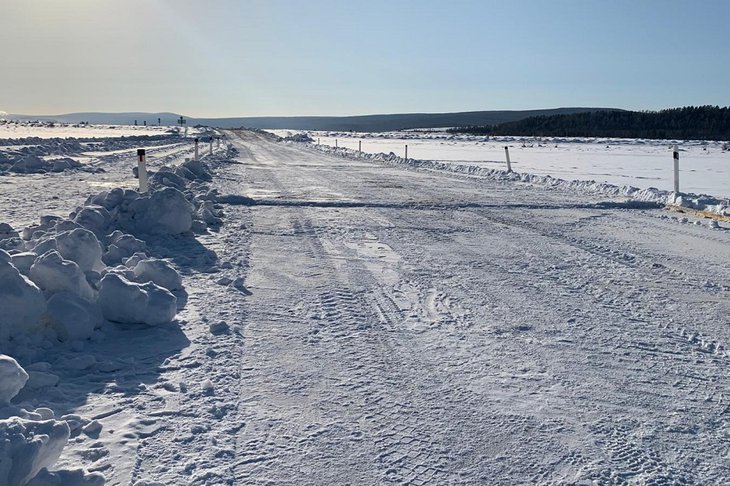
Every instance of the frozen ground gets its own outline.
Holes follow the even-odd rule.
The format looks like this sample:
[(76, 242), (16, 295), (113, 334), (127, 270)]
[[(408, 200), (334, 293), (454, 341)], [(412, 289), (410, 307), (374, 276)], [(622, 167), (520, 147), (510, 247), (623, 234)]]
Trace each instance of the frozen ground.
[[(730, 198), (730, 150), (722, 150), (728, 142), (676, 141), (663, 141), (636, 139), (556, 138), (500, 137), (481, 137), (462, 135), (452, 135), (441, 132), (392, 132), (377, 134), (311, 132), (310, 136), (322, 144), (358, 150), (360, 140), (363, 151), (369, 153), (394, 153), (402, 157), (407, 143), (409, 158), (443, 161), (448, 163), (476, 165), (491, 168), (505, 169), (504, 147), (509, 145), (513, 169), (517, 172), (551, 176), (569, 180), (593, 180), (612, 184), (669, 190), (673, 188), (673, 165), (671, 145), (676, 142), (680, 147), (681, 191)], [(272, 130), (281, 137), (295, 132), (284, 130)]]
[(0, 139), (12, 138), (13, 139), (35, 137), (44, 139), (55, 138), (90, 138), (94, 137), (98, 138), (165, 134), (171, 130), (176, 130), (177, 127), (162, 126), (96, 125), (72, 124), (49, 122), (38, 122), (5, 120), (0, 117)]
[[(103, 339), (83, 344), (83, 351), (48, 351), (59, 383), (20, 392), (14, 403), (54, 409), (57, 417), (71, 413), (90, 424), (93, 418), (102, 426), (73, 436), (55, 467), (81, 467), (104, 474), (107, 484), (638, 484), (724, 484), (730, 476), (729, 338), (730, 234), (725, 223), (713, 229), (704, 221), (608, 196), (590, 196), (552, 187), (375, 161), (347, 159), (300, 144), (278, 143), (258, 132), (226, 132), (239, 155), (209, 159), (224, 216), (222, 228), (190, 238), (147, 239), (147, 245), (181, 271), (186, 294), (173, 324), (150, 328), (112, 326)], [(126, 156), (99, 161), (106, 171), (2, 176), (1, 219), (18, 226), (47, 212), (67, 213), (99, 187), (133, 183)], [(75, 367), (61, 361), (84, 356)]]

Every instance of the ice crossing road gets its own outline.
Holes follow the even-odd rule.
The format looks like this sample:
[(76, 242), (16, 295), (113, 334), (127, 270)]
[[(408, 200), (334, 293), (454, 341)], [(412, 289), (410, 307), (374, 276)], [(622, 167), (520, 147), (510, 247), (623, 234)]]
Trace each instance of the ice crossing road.
[[(238, 414), (240, 423), (230, 472), (236, 484), (717, 484), (730, 482), (730, 404), (729, 359), (730, 232), (682, 222), (667, 211), (611, 208), (583, 196), (553, 190), (335, 158), (297, 145), (273, 142), (263, 134), (237, 130), (228, 134), (240, 152), (239, 162), (220, 174), (221, 193), (251, 197), (258, 205), (229, 205), (221, 237), (228, 243), (218, 252), (246, 254), (245, 286)], [(251, 222), (245, 231), (236, 226), (236, 220)]]

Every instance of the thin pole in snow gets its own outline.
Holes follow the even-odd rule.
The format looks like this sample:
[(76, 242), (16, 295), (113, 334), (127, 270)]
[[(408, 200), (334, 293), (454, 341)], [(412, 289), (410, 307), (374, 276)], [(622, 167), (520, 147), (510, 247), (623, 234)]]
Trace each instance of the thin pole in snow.
[(212, 155), (213, 155), (213, 137), (210, 137), (209, 142), (209, 154)]
[(137, 149), (138, 161), (138, 168), (139, 190), (140, 193), (146, 193), (148, 190), (148, 176), (146, 168), (145, 159), (145, 149)]
[(679, 153), (678, 146), (675, 144), (673, 147), (673, 151), (674, 173), (674, 193), (680, 193), (679, 186)]
[(406, 143), (405, 148), (405, 158), (407, 161), (408, 157), (408, 146)]
[(359, 150), (359, 152), (363, 151), (361, 149), (361, 145), (362, 143), (360, 139), (359, 144), (358, 152)]
[(335, 147), (338, 148), (338, 141), (339, 140), (335, 139)]
[(194, 160), (199, 160), (199, 139), (196, 137), (194, 140), (195, 149)]
[(507, 172), (512, 172), (511, 163), (510, 158), (508, 145), (504, 147), (505, 151), (506, 160), (507, 168)]

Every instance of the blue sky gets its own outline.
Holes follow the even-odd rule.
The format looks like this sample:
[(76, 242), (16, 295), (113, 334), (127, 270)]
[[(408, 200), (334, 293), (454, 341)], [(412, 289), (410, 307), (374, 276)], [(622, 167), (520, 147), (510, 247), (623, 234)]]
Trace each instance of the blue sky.
[(2, 0), (0, 23), (0, 110), (13, 113), (50, 114), (77, 111), (175, 111), (191, 116), (326, 115), (547, 108), (565, 106), (593, 106), (646, 109), (705, 104), (730, 105), (730, 1), (720, 0), (451, 0), (369, 0), (205, 0)]

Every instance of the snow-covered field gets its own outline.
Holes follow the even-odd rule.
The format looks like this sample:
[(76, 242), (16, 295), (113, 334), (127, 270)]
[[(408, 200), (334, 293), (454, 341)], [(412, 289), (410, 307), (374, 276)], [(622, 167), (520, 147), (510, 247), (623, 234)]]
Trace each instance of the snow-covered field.
[[(618, 185), (631, 185), (640, 188), (653, 187), (664, 190), (673, 190), (673, 169), (672, 146), (676, 142), (680, 148), (680, 189), (685, 192), (730, 198), (730, 150), (722, 150), (728, 142), (666, 141), (630, 139), (491, 137), (492, 138), (431, 132), (388, 132), (384, 133), (310, 132), (310, 137), (324, 145), (335, 146), (358, 150), (360, 141), (363, 153), (394, 153), (402, 157), (408, 144), (408, 158), (432, 160), (502, 169), (506, 168), (504, 146), (509, 147), (513, 170), (517, 172), (551, 176), (571, 180), (591, 180)], [(289, 130), (271, 130), (275, 134), (284, 137), (298, 132)]]
[[(729, 364), (730, 232), (728, 224), (665, 211), (656, 203), (639, 203), (620, 192), (590, 192), (532, 177), (505, 176), (389, 157), (366, 157), (295, 142), (279, 142), (260, 132), (228, 131), (221, 147), (195, 164), (191, 140), (173, 136), (153, 137), (31, 141), (0, 146), (8, 161), (0, 173), (0, 224), (0, 296), (0, 355), (0, 406), (0, 485), (32, 485), (411, 484), (725, 484), (730, 477)], [(138, 194), (132, 172), (137, 148), (147, 148), (153, 191), (147, 196)], [(68, 157), (82, 165), (48, 167), (29, 156), (45, 161)], [(577, 148), (564, 149), (569, 164)]]
[(178, 127), (161, 126), (97, 125), (75, 124), (44, 122), (19, 122), (0, 118), (0, 139), (17, 139), (34, 137), (43, 139), (56, 138), (104, 138), (130, 136), (158, 135), (176, 131)]

